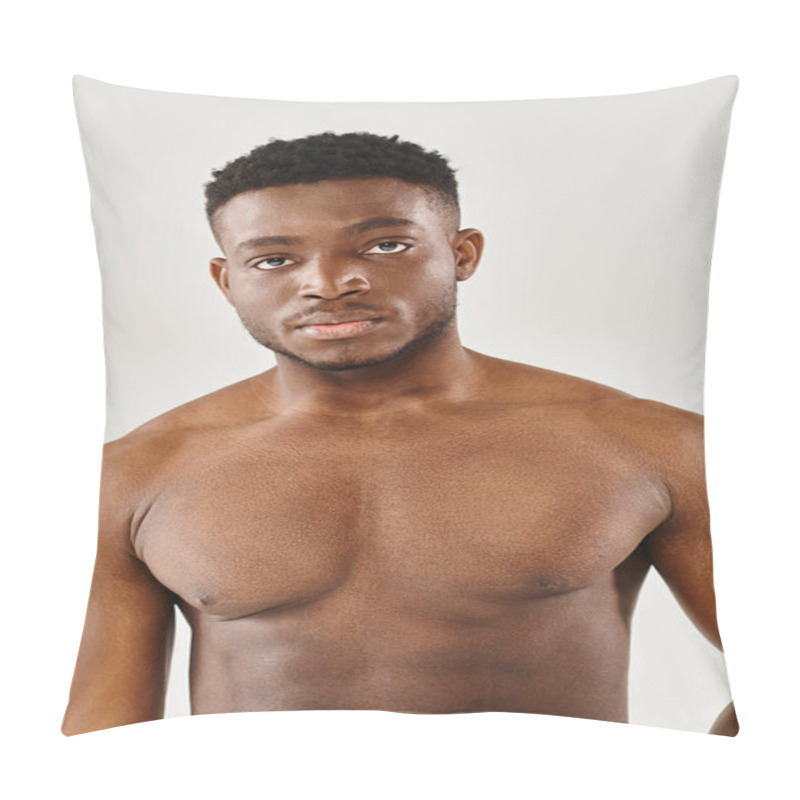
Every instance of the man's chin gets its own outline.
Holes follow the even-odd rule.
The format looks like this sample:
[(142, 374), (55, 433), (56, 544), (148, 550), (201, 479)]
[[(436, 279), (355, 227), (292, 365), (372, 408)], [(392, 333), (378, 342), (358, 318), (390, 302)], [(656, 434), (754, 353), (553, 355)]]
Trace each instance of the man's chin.
[(345, 355), (332, 359), (305, 357), (295, 353), (271, 348), (275, 354), (317, 370), (331, 372), (341, 372), (351, 370), (358, 370), (381, 365), (392, 361), (402, 354), (403, 350), (386, 355), (378, 356), (361, 356)]

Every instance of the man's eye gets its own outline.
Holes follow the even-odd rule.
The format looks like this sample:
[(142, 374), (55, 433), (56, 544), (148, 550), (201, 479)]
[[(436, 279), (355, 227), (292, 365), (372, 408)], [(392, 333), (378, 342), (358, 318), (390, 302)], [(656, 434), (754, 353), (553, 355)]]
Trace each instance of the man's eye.
[(290, 260), (287, 257), (273, 256), (261, 260), (254, 263), (253, 267), (264, 270), (274, 269), (286, 266), (286, 263), (274, 263), (277, 262), (286, 262)]
[[(396, 241), (384, 241), (373, 246), (367, 253), (373, 253), (376, 248), (381, 248), (377, 251), (380, 253), (387, 253), (389, 254), (403, 252), (411, 247), (410, 245)], [(382, 249), (385, 247), (394, 248), (398, 246), (404, 248), (404, 250), (388, 249)]]

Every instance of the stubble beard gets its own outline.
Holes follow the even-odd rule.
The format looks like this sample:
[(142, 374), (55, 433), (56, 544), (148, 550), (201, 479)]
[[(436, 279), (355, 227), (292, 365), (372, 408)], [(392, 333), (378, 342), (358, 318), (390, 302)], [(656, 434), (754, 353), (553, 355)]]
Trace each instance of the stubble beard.
[(387, 363), (409, 356), (414, 352), (423, 348), (443, 335), (453, 325), (458, 304), (455, 283), (452, 294), (438, 304), (435, 318), (421, 333), (391, 353), (378, 356), (358, 355), (358, 342), (350, 350), (356, 351), (350, 354), (346, 343), (335, 361), (308, 360), (282, 346), (267, 333), (259, 331), (251, 321), (240, 315), (240, 319), (245, 328), (255, 341), (276, 354), (281, 355), (294, 362), (322, 371), (341, 371), (365, 368)]

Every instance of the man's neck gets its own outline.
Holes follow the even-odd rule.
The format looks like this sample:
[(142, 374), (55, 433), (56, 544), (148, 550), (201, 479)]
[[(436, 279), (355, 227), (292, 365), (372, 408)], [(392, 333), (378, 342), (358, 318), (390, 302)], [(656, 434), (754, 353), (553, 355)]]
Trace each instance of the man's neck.
[(462, 347), (457, 332), (453, 331), (422, 348), (377, 365), (341, 370), (318, 369), (276, 353), (277, 367), (263, 374), (273, 407), (277, 414), (299, 412), (324, 415), (337, 415), (365, 419), (401, 411), (424, 412), (425, 408), (440, 403), (456, 402), (478, 395), (479, 354)]

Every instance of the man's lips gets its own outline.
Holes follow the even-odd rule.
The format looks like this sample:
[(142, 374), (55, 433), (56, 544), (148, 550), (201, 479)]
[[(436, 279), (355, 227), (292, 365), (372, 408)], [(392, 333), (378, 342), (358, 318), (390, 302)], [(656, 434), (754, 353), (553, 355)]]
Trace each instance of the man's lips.
[(319, 339), (333, 339), (354, 336), (372, 329), (382, 322), (382, 318), (365, 318), (332, 323), (322, 323), (306, 324), (298, 327), (299, 331), (309, 337)]
[(376, 319), (381, 318), (373, 312), (366, 310), (362, 311), (358, 309), (346, 309), (338, 312), (330, 311), (309, 316), (306, 320), (300, 323), (297, 327), (302, 327), (310, 325), (329, 325)]

